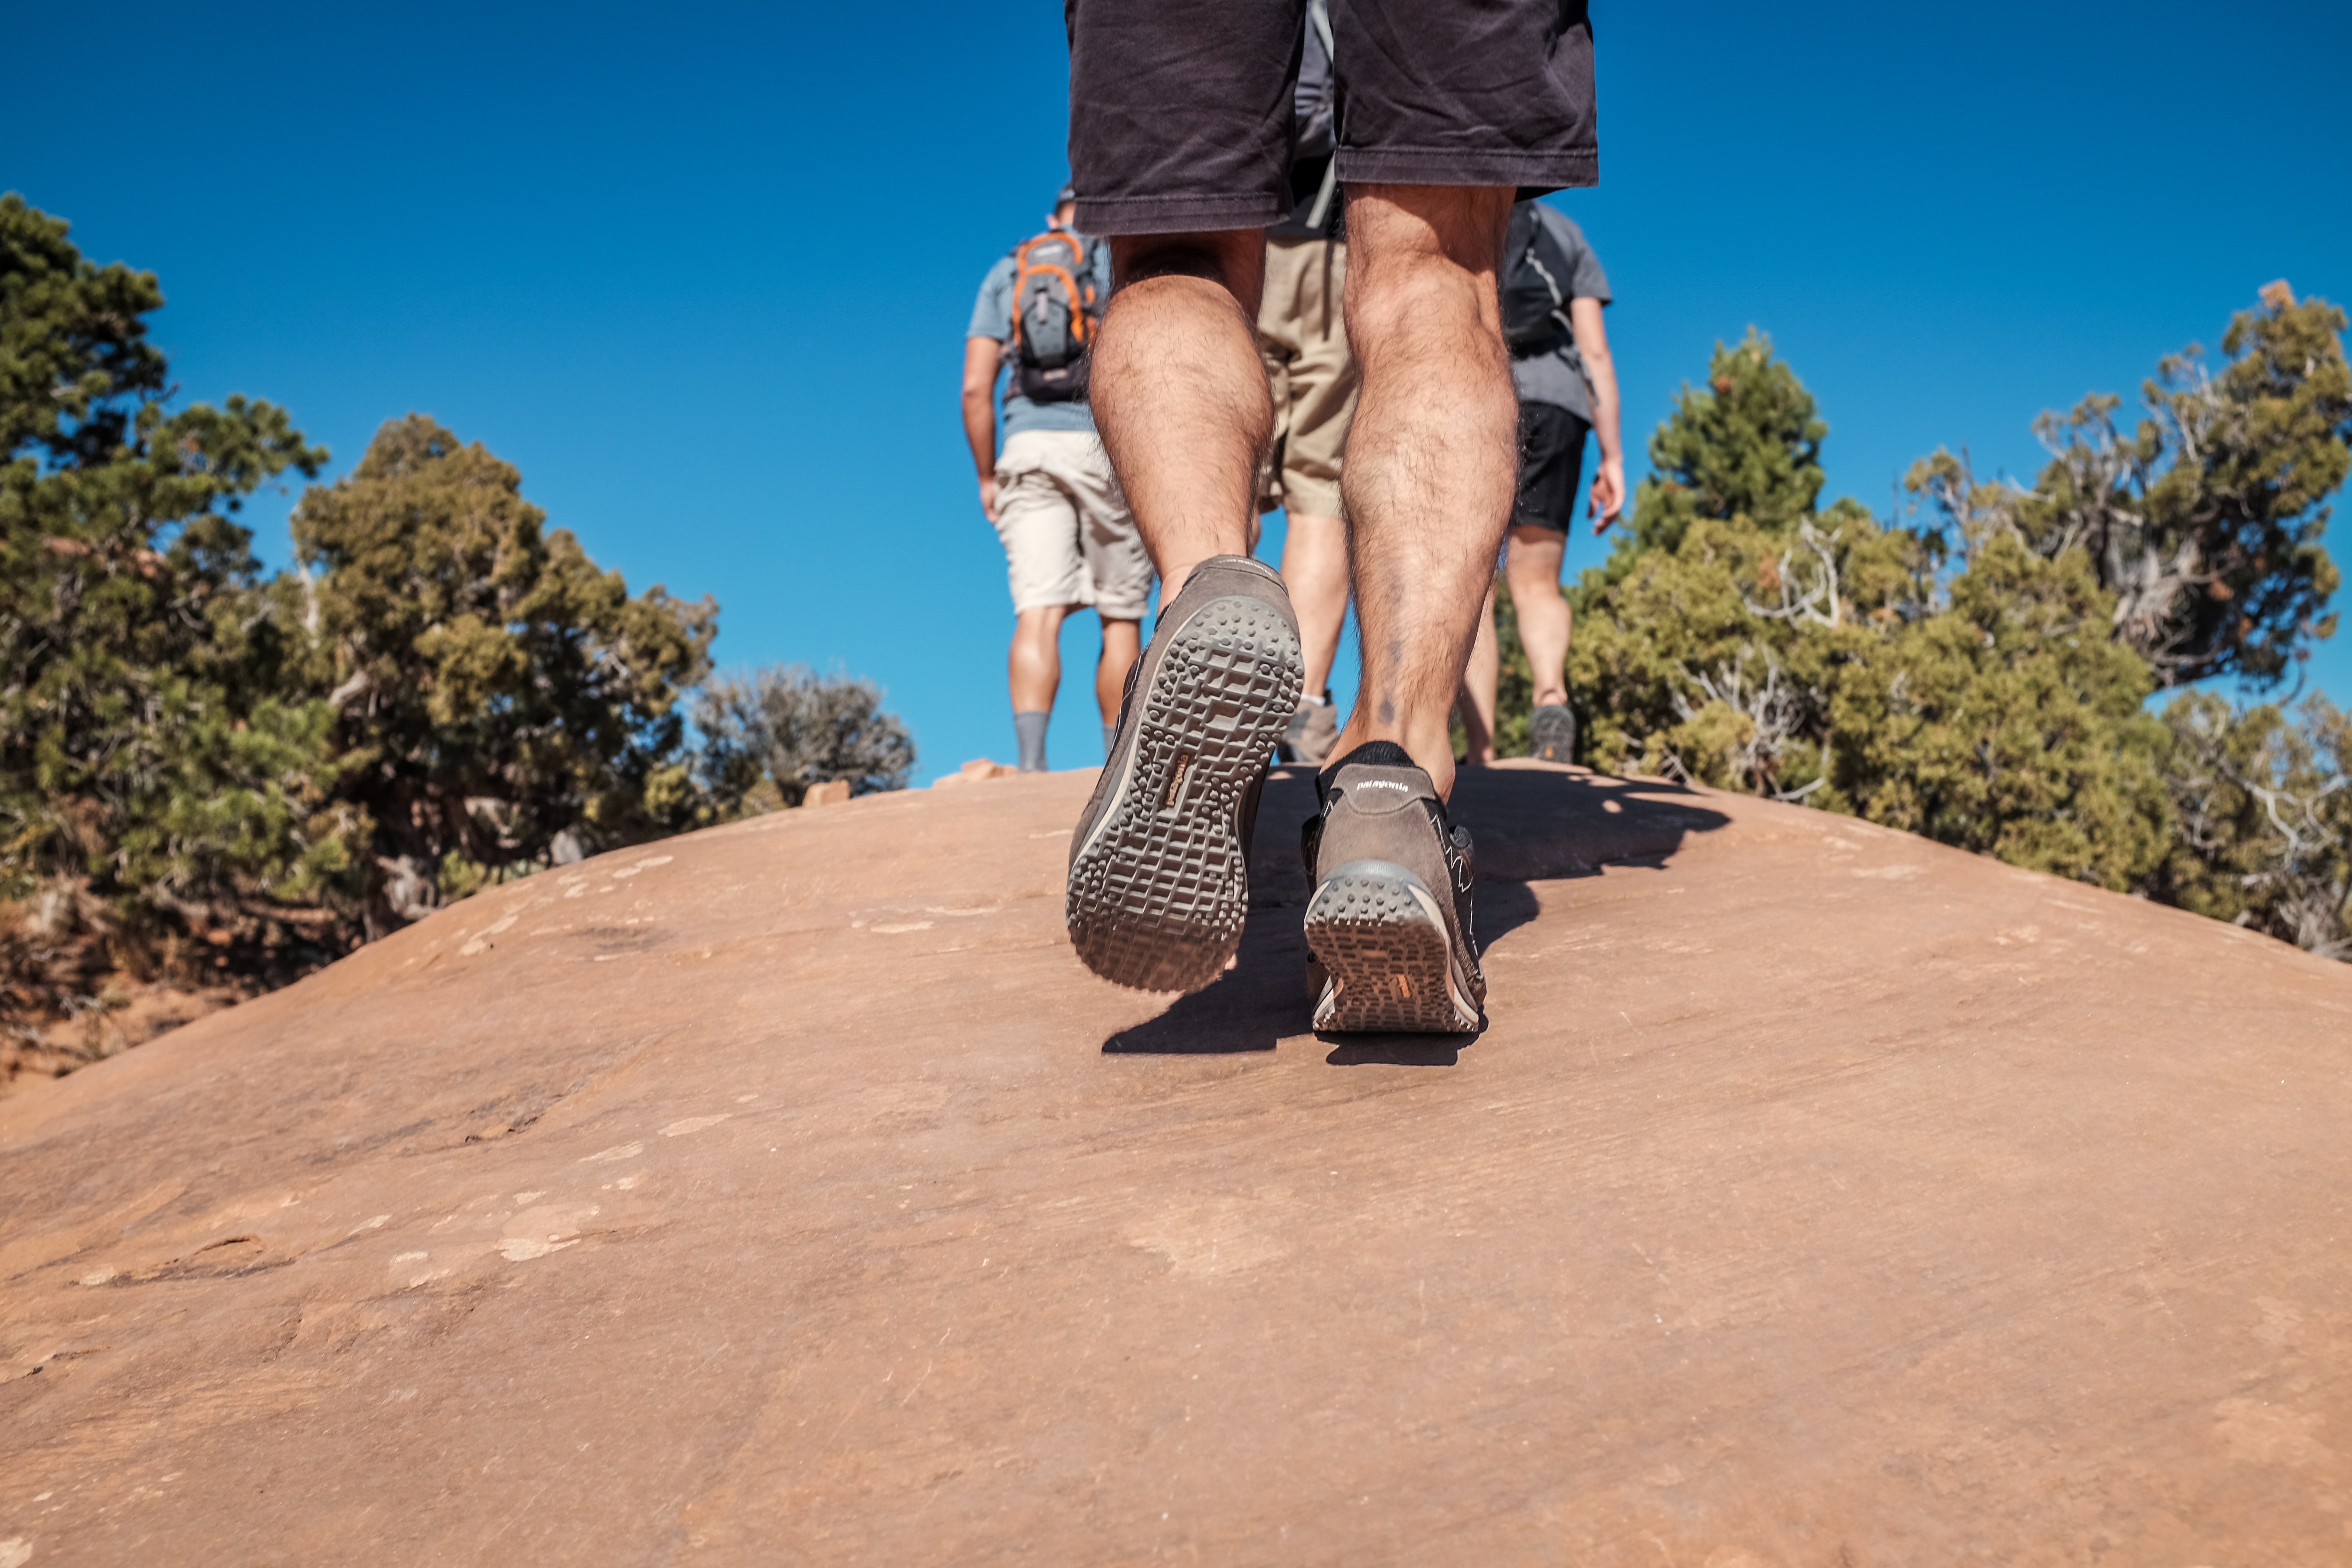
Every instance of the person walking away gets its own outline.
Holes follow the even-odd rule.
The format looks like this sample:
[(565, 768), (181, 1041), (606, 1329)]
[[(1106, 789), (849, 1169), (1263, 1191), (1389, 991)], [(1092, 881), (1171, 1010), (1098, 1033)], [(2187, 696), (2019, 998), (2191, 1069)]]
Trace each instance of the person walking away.
[[(1572, 761), (1577, 727), (1564, 680), (1572, 613), (1559, 588), (1565, 545), (1573, 526), (1588, 431), (1597, 436), (1601, 459), (1587, 507), (1596, 537), (1617, 521), (1625, 498), (1618, 386), (1602, 315), (1612, 297), (1603, 268), (1578, 225), (1548, 205), (1531, 201), (1516, 205), (1505, 251), (1503, 315), (1520, 404), (1520, 468), (1503, 572), (1531, 673), (1530, 752), (1538, 760)], [(1491, 587), (1458, 703), (1472, 763), (1494, 763), (1499, 653)]]
[(1267, 367), (1274, 414), (1273, 447), (1260, 510), (1286, 510), (1288, 520), (1280, 570), (1298, 621), (1304, 673), (1301, 701), (1276, 747), (1282, 761), (1322, 765), (1338, 736), (1328, 682), (1349, 599), (1346, 527), (1342, 515), (1340, 476), (1344, 446), (1360, 382), (1347, 343), (1340, 303), (1346, 268), (1342, 195), (1338, 188), (1330, 25), (1325, 0), (1307, 0), (1303, 54), (1294, 93), (1295, 144), (1289, 173), (1290, 216), (1267, 230), (1263, 297), (1258, 314), (1259, 347)]
[[(1318, 810), (1303, 837), (1311, 888), (1303, 934), (1323, 973), (1313, 1020), (1318, 1030), (1476, 1031), (1486, 994), (1472, 928), (1473, 847), (1447, 813), (1454, 767), (1447, 725), (1515, 498), (1518, 412), (1499, 314), (1497, 274), (1514, 199), (1597, 179), (1591, 41), (1584, 0), (1341, 0), (1331, 16), (1339, 120), (1335, 179), (1347, 189), (1344, 326), (1362, 379), (1341, 482), (1363, 661), (1357, 701), (1318, 781)], [(1291, 208), (1286, 178), (1303, 0), (1071, 0), (1071, 154), (1080, 226), (1111, 237), (1118, 286), (1094, 353), (1091, 399), (1105, 445), (1168, 594), (1121, 710), (1112, 755), (1074, 830), (1065, 916), (1078, 956), (1100, 976), (1140, 990), (1193, 990), (1211, 983), (1235, 956), (1248, 900), (1248, 847), (1269, 752), (1297, 710), (1303, 672), (1298, 623), (1280, 577), (1246, 554), (1274, 411), (1255, 339), (1269, 226)]]
[[(1048, 723), (1060, 680), (1059, 635), (1067, 615), (1091, 605), (1102, 624), (1095, 687), (1108, 750), (1124, 683), (1139, 653), (1139, 627), (1153, 584), (1151, 563), (1096, 431), (1088, 400), (1089, 364), (1111, 283), (1109, 247), (1071, 229), (1072, 194), (1066, 187), (1045, 230), (993, 264), (982, 284), (968, 331), (961, 393), (964, 426), (977, 470), (981, 503), (1004, 547), (1016, 620), (1007, 665), (1021, 771), (1045, 771)], [(1007, 367), (1002, 451), (997, 447), (996, 383)]]

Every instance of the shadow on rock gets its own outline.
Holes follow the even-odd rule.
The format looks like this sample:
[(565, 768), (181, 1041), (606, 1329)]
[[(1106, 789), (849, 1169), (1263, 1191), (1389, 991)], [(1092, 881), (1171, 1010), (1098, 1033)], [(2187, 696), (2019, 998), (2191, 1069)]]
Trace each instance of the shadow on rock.
[(1525, 763), (1492, 768), (1461, 770), (1450, 807), (1454, 820), (1468, 826), (1475, 839), (1481, 883), (1534, 881), (1595, 875), (1606, 865), (1664, 866), (1691, 833), (1712, 831), (1728, 824), (1728, 816), (1706, 805), (1697, 791), (1663, 781), (1632, 780)]
[(1475, 1036), (1433, 1034), (1357, 1035), (1341, 1036), (1318, 1034), (1318, 1041), (1338, 1042), (1325, 1058), (1327, 1065), (1340, 1067), (1371, 1065), (1450, 1068), (1459, 1064), (1461, 1047), (1475, 1039)]
[(1246, 921), (1235, 966), (1201, 991), (1181, 996), (1160, 1016), (1111, 1036), (1101, 1047), (1106, 1055), (1203, 1055), (1274, 1050), (1280, 1037), (1304, 1033), (1309, 1021), (1304, 978), (1307, 952), (1297, 911), (1275, 906), (1254, 908)]
[[(1666, 782), (1628, 780), (1535, 763), (1459, 772), (1450, 810), (1475, 839), (1478, 879), (1473, 930), (1482, 957), (1500, 938), (1538, 918), (1540, 905), (1532, 882), (1598, 875), (1605, 865), (1663, 867), (1689, 834), (1721, 828), (1729, 817), (1705, 805), (1696, 792)], [(1300, 829), (1316, 806), (1311, 770), (1277, 768), (1268, 777), (1253, 842), (1251, 906), (1234, 968), (1201, 991), (1181, 997), (1161, 1015), (1104, 1041), (1106, 1054), (1192, 1055), (1272, 1050), (1282, 1037), (1307, 1032), (1310, 1019), (1301, 915), (1310, 891), (1299, 853)], [(1331, 1065), (1454, 1066), (1475, 1035), (1318, 1036), (1335, 1046), (1325, 1060)]]

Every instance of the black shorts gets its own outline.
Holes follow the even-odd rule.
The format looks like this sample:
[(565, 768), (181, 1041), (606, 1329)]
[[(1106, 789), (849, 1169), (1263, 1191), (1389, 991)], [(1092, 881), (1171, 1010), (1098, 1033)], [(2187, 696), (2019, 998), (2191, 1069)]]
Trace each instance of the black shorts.
[(1534, 526), (1570, 533), (1579, 505), (1583, 456), (1590, 423), (1570, 411), (1550, 403), (1523, 402), (1520, 411), (1520, 459), (1517, 497), (1511, 521), (1514, 526)]
[[(1184, 233), (1266, 227), (1288, 215), (1294, 81), (1304, 47), (1305, 0), (1067, 0), (1071, 55), (1070, 167), (1077, 195), (1076, 227), (1093, 236)], [(1338, 178), (1342, 182), (1517, 188), (1522, 197), (1598, 180), (1591, 37), (1585, 0), (1329, 0), (1338, 100)]]

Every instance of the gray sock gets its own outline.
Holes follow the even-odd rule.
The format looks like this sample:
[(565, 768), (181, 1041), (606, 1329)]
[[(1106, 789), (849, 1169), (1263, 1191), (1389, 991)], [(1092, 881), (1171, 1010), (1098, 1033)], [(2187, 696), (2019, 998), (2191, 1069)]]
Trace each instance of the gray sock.
[(1013, 715), (1018, 743), (1020, 770), (1025, 772), (1046, 772), (1046, 734), (1050, 715), (1048, 710), (1016, 711)]
[(1107, 723), (1102, 726), (1105, 755), (1108, 761), (1115, 746), (1117, 734), (1117, 725), (1113, 723)]

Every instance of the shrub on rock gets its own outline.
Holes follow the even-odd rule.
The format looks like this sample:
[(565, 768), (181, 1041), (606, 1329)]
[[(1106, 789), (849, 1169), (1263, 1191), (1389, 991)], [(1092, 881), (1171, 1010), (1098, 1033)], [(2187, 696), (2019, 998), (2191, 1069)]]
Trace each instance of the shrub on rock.
[(822, 676), (805, 666), (772, 666), (744, 673), (710, 679), (695, 704), (695, 724), (704, 740), (696, 763), (700, 782), (722, 817), (801, 805), (808, 789), (821, 782), (845, 782), (854, 796), (902, 788), (916, 761), (915, 745), (901, 721), (880, 709), (883, 692), (873, 681), (840, 674)]

